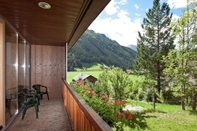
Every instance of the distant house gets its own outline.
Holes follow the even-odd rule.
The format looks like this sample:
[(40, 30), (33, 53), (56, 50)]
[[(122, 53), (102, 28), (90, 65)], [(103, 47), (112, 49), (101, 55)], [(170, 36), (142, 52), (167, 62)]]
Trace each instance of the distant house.
[(93, 76), (88, 74), (81, 74), (83, 73), (79, 74), (72, 79), (72, 82), (79, 82), (87, 80), (92, 83), (95, 83), (97, 80), (98, 79)]

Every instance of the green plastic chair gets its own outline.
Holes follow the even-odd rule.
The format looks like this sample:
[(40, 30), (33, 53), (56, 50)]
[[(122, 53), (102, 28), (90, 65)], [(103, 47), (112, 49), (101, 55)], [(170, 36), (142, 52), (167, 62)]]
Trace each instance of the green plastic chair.
[(24, 94), (33, 94), (37, 96), (38, 98), (38, 103), (40, 106), (40, 95), (37, 94), (36, 90), (30, 90), (26, 88), (23, 89)]
[[(36, 90), (36, 93), (41, 97), (41, 100), (42, 100), (44, 94), (45, 95), (46, 94), (49, 101), (49, 94), (48, 94), (48, 91), (46, 86), (44, 86), (39, 84), (36, 84), (32, 86)], [(43, 90), (41, 88), (43, 88)], [(43, 91), (44, 90), (44, 91)]]
[(23, 109), (22, 120), (23, 120), (25, 115), (28, 108), (34, 106), (35, 107), (36, 117), (37, 119), (38, 117), (39, 108), (38, 105), (39, 105), (38, 102), (38, 96), (34, 94), (28, 94), (20, 93), (18, 94), (19, 100), (21, 100), (23, 103)]
[(28, 94), (35, 93), (36, 95), (36, 91), (34, 90), (30, 90), (26, 88), (23, 89), (24, 94)]

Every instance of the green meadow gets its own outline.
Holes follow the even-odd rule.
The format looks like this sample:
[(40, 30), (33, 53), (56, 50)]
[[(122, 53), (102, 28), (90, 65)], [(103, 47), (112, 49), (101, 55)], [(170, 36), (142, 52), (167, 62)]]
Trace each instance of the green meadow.
[(173, 105), (162, 103), (157, 103), (156, 106), (156, 111), (154, 112), (150, 109), (152, 109), (152, 103), (143, 102), (129, 101), (128, 105), (129, 104), (141, 106), (147, 109), (147, 110), (140, 112), (142, 113), (137, 113), (133, 112), (133, 115), (134, 119), (141, 120), (143, 121), (136, 123), (136, 128), (125, 127), (124, 130), (127, 131), (172, 131), (196, 131), (197, 129), (197, 111), (191, 111), (191, 108), (187, 106), (186, 109), (186, 111), (182, 111), (180, 105)]
[[(67, 77), (68, 75), (67, 80), (68, 82), (72, 82), (72, 78), (76, 76), (77, 76), (77, 75), (82, 73), (83, 74), (88, 74), (93, 76), (97, 78), (98, 78), (100, 73), (102, 73), (102, 71), (76, 71), (78, 72), (74, 71), (70, 71), (72, 72), (68, 72)], [(130, 79), (134, 80), (132, 81), (139, 80), (140, 80), (141, 77), (137, 77), (136, 75), (129, 75)]]

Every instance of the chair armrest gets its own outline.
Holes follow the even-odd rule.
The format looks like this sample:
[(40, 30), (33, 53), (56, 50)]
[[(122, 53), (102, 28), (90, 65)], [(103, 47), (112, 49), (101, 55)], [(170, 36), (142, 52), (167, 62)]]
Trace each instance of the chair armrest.
[(25, 94), (23, 95), (27, 98), (30, 97), (34, 97), (36, 95), (34, 93), (28, 93), (30, 94)]
[(36, 90), (29, 90), (29, 93), (36, 93)]
[(42, 85), (40, 86), (46, 89), (46, 92), (48, 92), (47, 87)]

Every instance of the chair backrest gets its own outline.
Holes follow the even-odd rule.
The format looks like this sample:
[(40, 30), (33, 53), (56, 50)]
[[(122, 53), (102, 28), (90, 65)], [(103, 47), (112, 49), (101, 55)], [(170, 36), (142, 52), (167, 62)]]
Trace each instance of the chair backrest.
[(32, 86), (36, 91), (38, 93), (40, 93), (40, 86), (42, 85), (37, 84)]
[(24, 104), (34, 104), (38, 102), (38, 98), (33, 94), (29, 94), (19, 93), (18, 96), (19, 100)]
[(24, 93), (20, 92), (19, 94), (18, 92), (18, 98), (20, 102), (24, 103), (25, 99), (25, 97)]
[(18, 85), (18, 92), (22, 92), (24, 88), (24, 85)]
[(34, 95), (30, 96), (32, 97), (27, 97), (25, 102), (27, 102), (24, 104), (33, 105), (31, 104), (36, 104), (38, 101), (37, 97)]
[(23, 91), (26, 95), (27, 94), (29, 93), (29, 89), (25, 88), (24, 87)]

